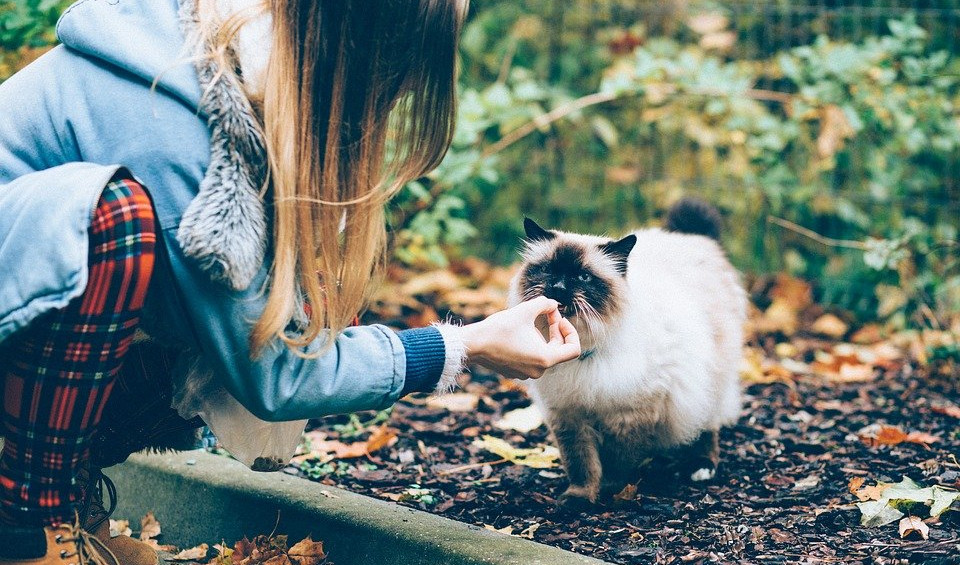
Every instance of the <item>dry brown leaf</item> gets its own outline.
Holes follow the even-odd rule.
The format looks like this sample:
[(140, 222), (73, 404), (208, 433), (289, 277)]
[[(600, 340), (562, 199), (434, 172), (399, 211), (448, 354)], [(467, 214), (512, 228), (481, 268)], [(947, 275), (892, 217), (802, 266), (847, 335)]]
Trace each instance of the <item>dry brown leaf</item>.
[(509, 525), (498, 529), (493, 526), (488, 524), (483, 524), (484, 528), (488, 530), (508, 535), (512, 535), (513, 527)]
[(862, 487), (865, 482), (865, 477), (852, 477), (848, 483), (848, 488), (851, 493), (855, 493)]
[(850, 341), (857, 344), (866, 345), (877, 343), (883, 340), (883, 329), (877, 324), (866, 324), (854, 332), (850, 337)]
[(904, 441), (919, 444), (929, 448), (929, 443), (934, 443), (939, 441), (939, 437), (923, 432), (912, 432), (907, 435)]
[(433, 271), (421, 274), (414, 277), (402, 285), (399, 291), (403, 296), (412, 296), (428, 294), (449, 292), (463, 287), (460, 281), (453, 273), (445, 269), (440, 269)]
[(385, 447), (394, 445), (398, 440), (398, 430), (391, 428), (384, 424), (373, 431), (366, 442), (366, 453), (373, 453)]
[(430, 398), (427, 402), (426, 407), (437, 410), (446, 410), (452, 412), (471, 412), (476, 409), (480, 398), (477, 394), (466, 392), (460, 392), (458, 393), (446, 394)]
[(770, 291), (770, 297), (775, 301), (779, 300), (786, 306), (796, 312), (800, 312), (812, 304), (812, 288), (809, 283), (801, 279), (784, 274), (779, 274), (776, 278), (776, 282), (774, 286)]
[(534, 523), (529, 526), (518, 534), (519, 537), (527, 539), (534, 539), (534, 535), (541, 525), (540, 523)]
[(873, 439), (875, 444), (884, 445), (896, 445), (906, 440), (908, 435), (899, 428), (894, 426), (883, 426)]
[(297, 543), (288, 551), (288, 555), (293, 558), (300, 565), (319, 565), (325, 560), (326, 556), (323, 547), (323, 542), (319, 541), (314, 541), (309, 537)]
[(146, 541), (158, 537), (161, 533), (161, 526), (152, 512), (148, 512), (141, 520), (141, 531), (138, 538), (142, 541)]
[(861, 430), (858, 435), (863, 440), (865, 444), (871, 447), (875, 447), (883, 445), (894, 446), (905, 442), (918, 444), (928, 448), (931, 443), (939, 442), (939, 437), (923, 432), (913, 432), (907, 433), (897, 426), (883, 425), (871, 425)]
[(798, 325), (798, 310), (786, 301), (776, 298), (764, 312), (760, 320), (757, 321), (757, 330), (762, 333), (775, 333), (780, 332), (787, 336), (791, 336), (796, 333)]
[(887, 484), (879, 485), (865, 486), (854, 493), (861, 502), (873, 500), (881, 500), (884, 491), (891, 485)]
[(949, 416), (955, 418), (960, 419), (960, 407), (952, 405), (947, 405), (945, 406), (934, 406), (931, 408), (933, 412)]
[(875, 372), (872, 366), (865, 364), (843, 364), (840, 368), (839, 372), (834, 375), (827, 375), (831, 381), (847, 383), (866, 382), (874, 380), (875, 376)]
[(132, 536), (132, 531), (129, 525), (129, 520), (116, 520), (110, 519), (109, 521), (110, 533), (111, 537), (124, 536)]
[(626, 502), (635, 500), (637, 495), (637, 488), (635, 484), (630, 483), (625, 486), (621, 491), (613, 496), (614, 500), (622, 501)]
[(185, 561), (202, 559), (206, 558), (209, 551), (209, 546), (205, 543), (196, 547), (182, 551), (174, 555), (166, 558), (166, 559), (177, 561)]
[(906, 516), (899, 523), (899, 531), (901, 538), (905, 538), (912, 533), (918, 533), (923, 540), (928, 539), (929, 532), (929, 528), (918, 516)]
[(811, 326), (811, 331), (816, 334), (838, 339), (842, 338), (849, 330), (849, 326), (842, 320), (838, 317), (832, 314), (824, 314), (817, 319)]
[(339, 459), (343, 459), (358, 458), (367, 455), (367, 442), (363, 441), (346, 444), (337, 440), (328, 440), (311, 444), (311, 452), (316, 455), (329, 455)]

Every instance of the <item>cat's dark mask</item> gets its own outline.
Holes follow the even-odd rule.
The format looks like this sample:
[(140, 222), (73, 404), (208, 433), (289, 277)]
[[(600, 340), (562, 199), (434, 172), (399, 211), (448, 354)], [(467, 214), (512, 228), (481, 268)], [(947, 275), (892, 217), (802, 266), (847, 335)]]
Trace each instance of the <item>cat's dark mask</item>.
[(584, 311), (587, 306), (599, 314), (607, 312), (611, 305), (611, 292), (614, 281), (610, 279), (609, 268), (606, 273), (591, 266), (589, 255), (598, 252), (613, 260), (614, 267), (621, 277), (626, 275), (629, 254), (636, 243), (636, 236), (632, 234), (618, 240), (614, 240), (601, 244), (584, 244), (580, 242), (565, 241), (563, 235), (543, 228), (530, 218), (525, 218), (524, 227), (528, 242), (550, 242), (556, 245), (555, 249), (541, 259), (526, 266), (523, 274), (522, 285), (525, 292), (533, 290), (559, 302), (565, 312), (571, 315)]

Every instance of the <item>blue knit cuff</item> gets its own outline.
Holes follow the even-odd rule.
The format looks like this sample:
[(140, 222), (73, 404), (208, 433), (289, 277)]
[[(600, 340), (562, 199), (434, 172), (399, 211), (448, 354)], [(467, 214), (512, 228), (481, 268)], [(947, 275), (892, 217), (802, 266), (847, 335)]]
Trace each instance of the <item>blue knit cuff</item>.
[(404, 347), (406, 362), (406, 372), (404, 385), (401, 392), (401, 396), (414, 392), (432, 392), (440, 379), (445, 363), (445, 347), (444, 340), (439, 330), (434, 327), (426, 327), (398, 332), (398, 336)]

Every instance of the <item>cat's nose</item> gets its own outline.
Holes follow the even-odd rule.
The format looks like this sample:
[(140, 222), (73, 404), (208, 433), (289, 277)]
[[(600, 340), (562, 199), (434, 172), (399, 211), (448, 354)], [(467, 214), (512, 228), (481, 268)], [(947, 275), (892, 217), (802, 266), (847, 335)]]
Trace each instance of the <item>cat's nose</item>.
[(547, 297), (555, 300), (562, 304), (566, 304), (570, 302), (572, 296), (565, 284), (561, 280), (552, 284), (546, 289), (544, 293)]

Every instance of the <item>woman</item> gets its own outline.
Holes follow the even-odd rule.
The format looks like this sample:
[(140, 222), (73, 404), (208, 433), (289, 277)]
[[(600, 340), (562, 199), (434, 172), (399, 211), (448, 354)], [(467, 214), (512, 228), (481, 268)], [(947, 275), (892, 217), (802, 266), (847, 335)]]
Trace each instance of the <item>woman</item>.
[[(0, 563), (158, 563), (155, 553), (127, 537), (110, 539), (105, 523), (73, 524), (79, 500), (95, 498), (92, 488), (80, 489), (103, 461), (88, 461), (103, 415), (151, 404), (136, 381), (151, 375), (128, 366), (116, 381), (138, 327), (159, 341), (191, 352), (175, 376), (185, 389), (198, 382), (214, 383), (179, 392), (180, 405), (198, 404), (214, 414), (220, 401), (209, 393), (219, 387), (260, 420), (279, 422), (388, 406), (407, 393), (449, 386), (467, 358), (516, 378), (538, 378), (548, 366), (579, 356), (577, 334), (549, 299), (538, 299), (463, 327), (441, 325), (396, 333), (382, 326), (349, 327), (383, 259), (385, 202), (405, 183), (436, 167), (449, 145), (453, 125), (455, 47), (466, 5), (454, 0), (81, 0), (66, 11), (57, 27), (61, 45), (0, 86), (0, 372), (4, 377), (4, 451), (0, 460)], [(548, 319), (550, 339), (545, 341), (533, 322), (542, 315)]]

